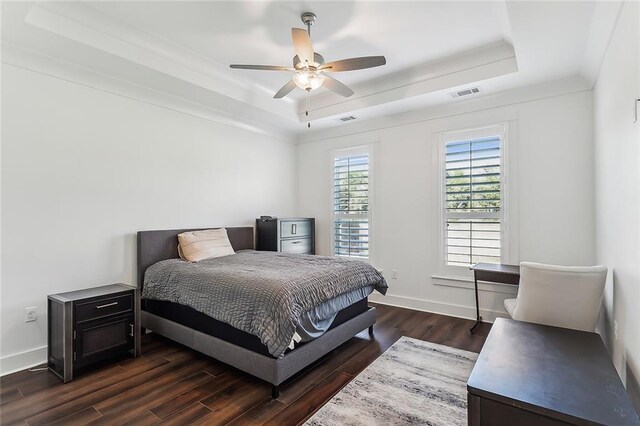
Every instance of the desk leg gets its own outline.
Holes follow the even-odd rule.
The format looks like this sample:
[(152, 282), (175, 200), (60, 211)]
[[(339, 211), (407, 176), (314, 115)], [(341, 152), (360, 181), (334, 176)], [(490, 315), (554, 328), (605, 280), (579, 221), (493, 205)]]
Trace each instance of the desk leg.
[(473, 334), (475, 330), (482, 322), (482, 318), (480, 315), (479, 306), (478, 285), (476, 274), (474, 272), (474, 287), (475, 291), (476, 313), (476, 321), (474, 325), (470, 328), (470, 333)]

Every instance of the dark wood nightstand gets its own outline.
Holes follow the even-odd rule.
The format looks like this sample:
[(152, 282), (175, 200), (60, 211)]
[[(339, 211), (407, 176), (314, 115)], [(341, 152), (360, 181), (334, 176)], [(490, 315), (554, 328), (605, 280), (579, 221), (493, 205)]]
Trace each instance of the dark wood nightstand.
[(100, 287), (57, 294), (48, 296), (48, 368), (65, 383), (72, 380), (76, 375), (103, 361), (128, 353), (135, 357), (140, 354), (140, 302), (137, 288), (123, 284), (114, 284)]

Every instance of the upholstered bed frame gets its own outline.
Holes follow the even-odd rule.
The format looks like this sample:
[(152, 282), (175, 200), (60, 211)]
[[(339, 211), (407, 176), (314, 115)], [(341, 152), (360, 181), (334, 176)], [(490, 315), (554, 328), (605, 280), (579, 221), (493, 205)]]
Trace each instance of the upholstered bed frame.
[[(375, 308), (371, 308), (343, 323), (329, 330), (320, 337), (293, 350), (278, 359), (258, 353), (146, 311), (143, 300), (141, 314), (141, 326), (237, 368), (272, 384), (272, 397), (277, 398), (279, 394), (279, 385), (366, 328), (372, 334), (375, 321)], [(137, 233), (138, 275), (138, 285), (141, 292), (144, 281), (144, 273), (148, 267), (162, 260), (177, 258), (177, 235), (182, 232), (198, 230), (196, 229), (141, 231)], [(227, 232), (231, 243), (235, 251), (254, 248), (253, 227), (227, 227)]]

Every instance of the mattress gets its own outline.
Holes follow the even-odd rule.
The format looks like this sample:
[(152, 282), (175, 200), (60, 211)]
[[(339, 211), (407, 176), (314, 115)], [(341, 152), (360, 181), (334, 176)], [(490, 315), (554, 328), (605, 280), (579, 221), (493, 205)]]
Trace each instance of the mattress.
[[(267, 347), (262, 343), (258, 337), (210, 317), (205, 314), (185, 305), (168, 301), (152, 300), (143, 299), (142, 310), (180, 324), (209, 335), (216, 337), (260, 354), (276, 358), (270, 354)], [(368, 308), (368, 298), (364, 298), (339, 311), (336, 315), (328, 329), (331, 329), (365, 312)], [(305, 344), (301, 343), (297, 346)]]
[[(145, 272), (142, 298), (176, 303), (190, 307), (212, 318), (255, 336), (269, 349), (269, 353), (278, 358), (295, 342), (302, 342), (318, 337), (328, 328), (336, 312), (369, 295), (374, 289), (384, 294), (388, 288), (384, 278), (375, 268), (364, 262), (332, 257), (288, 254), (272, 252), (243, 251), (232, 255), (192, 263), (177, 259), (163, 260), (149, 267)], [(305, 321), (305, 313), (309, 313), (309, 321)]]

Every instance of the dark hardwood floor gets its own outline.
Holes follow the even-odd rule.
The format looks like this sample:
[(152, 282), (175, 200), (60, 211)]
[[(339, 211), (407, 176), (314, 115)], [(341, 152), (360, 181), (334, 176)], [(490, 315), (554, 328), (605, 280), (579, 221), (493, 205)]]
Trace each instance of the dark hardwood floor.
[(290, 425), (300, 424), (403, 335), (476, 352), (481, 349), (491, 325), (483, 323), (472, 336), (469, 331), (473, 321), (377, 304), (378, 316), (373, 339), (364, 331), (282, 386), (280, 398), (271, 400), (269, 385), (235, 369), (159, 336), (148, 334), (143, 339), (142, 357), (125, 359), (79, 377), (67, 384), (61, 384), (51, 373), (23, 371), (0, 378), (0, 423), (5, 424), (28, 424), (32, 425), (55, 424), (136, 424), (208, 424), (257, 424)]

